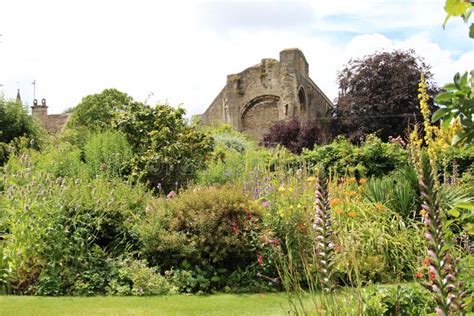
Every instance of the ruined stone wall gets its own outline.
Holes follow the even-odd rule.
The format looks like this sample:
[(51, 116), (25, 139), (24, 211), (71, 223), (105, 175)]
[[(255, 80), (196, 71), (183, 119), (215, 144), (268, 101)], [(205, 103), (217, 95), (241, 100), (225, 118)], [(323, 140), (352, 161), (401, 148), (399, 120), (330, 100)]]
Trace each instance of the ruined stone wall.
[[(312, 81), (309, 77), (309, 67), (303, 53), (298, 49), (288, 49), (280, 52), (280, 60), (270, 59), (262, 59), (261, 63), (248, 68), (237, 74), (228, 75), (226, 85), (202, 116), (203, 123), (208, 124), (214, 121), (230, 124), (236, 129), (259, 139), (267, 132), (269, 127), (282, 120), (287, 120), (295, 117), (303, 120), (307, 120), (326, 115), (332, 104), (322, 92)], [(299, 97), (303, 98), (303, 103)]]

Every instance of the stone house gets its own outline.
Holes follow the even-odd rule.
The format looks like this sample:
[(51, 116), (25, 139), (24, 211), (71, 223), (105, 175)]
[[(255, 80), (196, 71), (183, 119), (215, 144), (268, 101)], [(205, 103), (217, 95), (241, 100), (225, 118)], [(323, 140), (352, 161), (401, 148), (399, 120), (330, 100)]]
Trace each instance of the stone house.
[(71, 114), (70, 113), (56, 114), (48, 114), (47, 111), (48, 108), (46, 104), (46, 99), (45, 101), (44, 97), (39, 105), (37, 99), (34, 100), (31, 109), (32, 116), (35, 117), (50, 134), (53, 134), (63, 129), (65, 125)]
[(333, 104), (309, 76), (309, 66), (303, 53), (298, 49), (286, 49), (281, 51), (279, 60), (271, 59), (262, 59), (260, 63), (248, 68), (237, 74), (228, 75), (226, 85), (201, 117), (203, 123), (208, 125), (214, 122), (219, 122), (228, 124), (250, 136), (260, 139), (270, 127), (279, 121), (296, 118), (302, 121), (314, 120), (320, 123), (323, 133), (327, 132), (326, 123)]

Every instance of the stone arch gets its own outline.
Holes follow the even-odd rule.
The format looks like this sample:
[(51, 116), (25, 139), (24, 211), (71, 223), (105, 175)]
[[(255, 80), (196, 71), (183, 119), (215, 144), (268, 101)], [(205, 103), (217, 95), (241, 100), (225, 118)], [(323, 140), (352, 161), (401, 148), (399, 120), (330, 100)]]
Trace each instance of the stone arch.
[(279, 105), (280, 97), (275, 95), (262, 95), (254, 98), (245, 104), (241, 112), (241, 130), (245, 133), (259, 138), (273, 125), (279, 120)]
[(307, 95), (305, 90), (301, 85), (300, 88), (298, 90), (298, 96), (299, 106), (300, 112), (306, 112), (307, 108)]

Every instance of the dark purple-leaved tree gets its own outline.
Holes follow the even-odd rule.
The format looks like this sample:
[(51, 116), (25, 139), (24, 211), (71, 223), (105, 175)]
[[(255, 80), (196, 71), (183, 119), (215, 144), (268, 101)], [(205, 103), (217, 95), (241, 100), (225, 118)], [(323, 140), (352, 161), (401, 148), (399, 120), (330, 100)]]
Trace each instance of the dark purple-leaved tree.
[(405, 131), (409, 125), (422, 120), (418, 104), (418, 85), (422, 72), (427, 80), (430, 98), (429, 105), (433, 107), (433, 97), (439, 89), (432, 81), (432, 76), (429, 65), (412, 50), (403, 51), (396, 50), (391, 52), (379, 52), (360, 59), (350, 60), (338, 74), (337, 78), (339, 89), (335, 115), (338, 119), (334, 121), (333, 132), (337, 134), (344, 134), (354, 141), (358, 141), (364, 136), (371, 133), (375, 133), (385, 141), (390, 137), (405, 136)]

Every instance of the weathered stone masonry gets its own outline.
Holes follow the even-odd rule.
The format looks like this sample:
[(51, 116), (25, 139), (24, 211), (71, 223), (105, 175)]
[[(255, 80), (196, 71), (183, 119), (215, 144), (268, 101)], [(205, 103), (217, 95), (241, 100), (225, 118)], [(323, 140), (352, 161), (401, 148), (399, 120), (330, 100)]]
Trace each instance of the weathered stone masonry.
[(35, 99), (31, 108), (32, 116), (39, 120), (45, 129), (50, 133), (55, 133), (63, 129), (71, 113), (58, 114), (48, 115), (47, 110), (48, 108), (46, 104), (46, 100), (43, 98), (41, 104), (38, 104), (37, 100)]
[(210, 124), (214, 122), (220, 122), (232, 125), (236, 129), (254, 137), (260, 139), (270, 126), (278, 121), (296, 118), (302, 121), (315, 120), (321, 122), (320, 126), (324, 131), (325, 127), (324, 120), (319, 120), (328, 116), (330, 110), (333, 106), (331, 102), (309, 76), (308, 64), (304, 55), (299, 49), (286, 49), (280, 52), (280, 60), (270, 59), (262, 59), (261, 63), (246, 69), (240, 73), (228, 75), (226, 85), (201, 117), (204, 124)]

